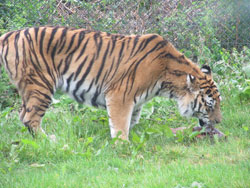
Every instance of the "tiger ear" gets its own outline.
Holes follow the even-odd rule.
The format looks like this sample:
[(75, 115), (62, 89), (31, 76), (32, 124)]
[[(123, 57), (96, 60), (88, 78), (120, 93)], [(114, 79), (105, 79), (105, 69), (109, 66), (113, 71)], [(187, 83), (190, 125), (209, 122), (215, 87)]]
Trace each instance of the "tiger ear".
[(201, 71), (206, 74), (210, 76), (211, 76), (212, 72), (211, 74), (211, 69), (208, 65), (204, 65), (201, 67)]

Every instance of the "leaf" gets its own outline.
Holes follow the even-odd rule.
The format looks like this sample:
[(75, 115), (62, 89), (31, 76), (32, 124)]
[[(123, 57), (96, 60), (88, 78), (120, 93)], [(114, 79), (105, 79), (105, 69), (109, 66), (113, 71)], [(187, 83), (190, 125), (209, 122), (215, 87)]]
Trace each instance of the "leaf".
[(200, 131), (196, 131), (192, 132), (189, 136), (189, 138), (193, 139), (194, 138), (200, 134)]
[(171, 138), (174, 137), (174, 133), (172, 131), (169, 127), (167, 127), (164, 129), (164, 133), (167, 137)]
[(132, 137), (132, 141), (135, 143), (140, 143), (140, 138), (133, 130), (131, 133)]
[(241, 127), (246, 131), (248, 131), (250, 129), (246, 126)]
[(248, 86), (245, 88), (244, 89), (242, 92), (243, 93), (250, 96), (250, 86)]
[(249, 77), (250, 79), (250, 65), (246, 65), (248, 66), (243, 67), (243, 71), (244, 71), (248, 79)]
[(154, 107), (153, 104), (148, 103), (150, 104), (145, 105), (145, 109), (144, 107), (142, 111), (142, 116), (146, 116), (146, 119), (149, 119), (151, 115), (152, 115), (154, 111)]
[(239, 98), (241, 99), (245, 98), (246, 99), (250, 98), (250, 86), (248, 86), (245, 88), (244, 89), (240, 94), (239, 92)]
[(22, 139), (21, 142), (25, 145), (29, 145), (36, 149), (39, 147), (37, 143), (31, 140), (26, 139)]
[(12, 107), (8, 107), (10, 108), (7, 108), (2, 112), (0, 117), (3, 118), (9, 114), (14, 108)]
[(150, 135), (150, 134), (161, 133), (158, 129), (150, 128), (149, 127), (146, 131), (146, 133)]

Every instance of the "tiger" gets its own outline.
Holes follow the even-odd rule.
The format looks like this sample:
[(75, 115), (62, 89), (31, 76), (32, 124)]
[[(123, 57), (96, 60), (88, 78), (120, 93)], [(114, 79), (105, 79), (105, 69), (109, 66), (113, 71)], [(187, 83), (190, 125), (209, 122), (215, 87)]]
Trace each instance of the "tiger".
[(132, 35), (111, 34), (107, 32), (94, 31), (85, 29), (56, 26), (41, 26), (12, 31), (7, 33), (0, 37), (0, 61), (4, 66), (10, 79), (17, 88), (22, 100), (22, 104), (19, 116), (22, 122), (32, 134), (45, 133), (41, 126), (42, 119), (50, 105), (54, 94), (59, 89), (78, 102), (84, 104), (107, 110), (111, 138), (119, 137), (123, 140), (128, 140), (130, 131), (139, 121), (143, 104), (157, 96), (176, 100), (181, 116), (198, 117), (199, 125), (203, 127), (214, 126), (222, 120), (220, 107), (221, 97), (212, 75), (211, 68), (205, 64), (201, 68), (176, 49), (173, 44), (158, 34)]

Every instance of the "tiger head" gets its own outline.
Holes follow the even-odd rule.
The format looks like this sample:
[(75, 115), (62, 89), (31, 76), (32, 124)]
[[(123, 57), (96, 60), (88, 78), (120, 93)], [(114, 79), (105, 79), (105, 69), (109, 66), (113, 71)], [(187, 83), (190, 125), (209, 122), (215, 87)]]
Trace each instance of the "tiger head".
[(208, 126), (210, 127), (216, 124), (221, 122), (222, 118), (220, 107), (220, 103), (221, 99), (219, 92), (215, 83), (212, 78), (212, 75), (210, 67), (206, 65), (203, 65), (200, 70), (201, 73), (199, 77), (193, 76), (191, 74), (187, 74), (186, 81), (186, 91), (184, 95), (177, 100), (180, 111), (182, 115), (187, 116), (195, 117), (199, 119), (200, 126)]

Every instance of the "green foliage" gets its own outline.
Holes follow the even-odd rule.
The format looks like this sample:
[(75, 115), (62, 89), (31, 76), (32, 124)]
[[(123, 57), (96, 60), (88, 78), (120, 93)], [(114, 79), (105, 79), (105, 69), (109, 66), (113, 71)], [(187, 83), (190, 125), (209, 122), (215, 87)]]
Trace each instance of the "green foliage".
[(7, 74), (5, 73), (7, 72), (3, 72), (3, 74), (0, 74), (0, 111), (8, 107), (14, 106), (17, 101), (18, 97), (18, 93), (15, 87), (10, 82)]
[(239, 97), (241, 100), (246, 99), (250, 99), (250, 80), (246, 80), (247, 86), (239, 93)]

